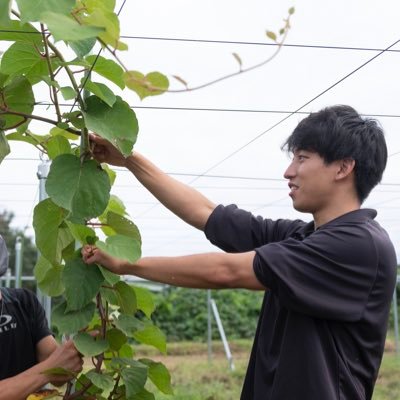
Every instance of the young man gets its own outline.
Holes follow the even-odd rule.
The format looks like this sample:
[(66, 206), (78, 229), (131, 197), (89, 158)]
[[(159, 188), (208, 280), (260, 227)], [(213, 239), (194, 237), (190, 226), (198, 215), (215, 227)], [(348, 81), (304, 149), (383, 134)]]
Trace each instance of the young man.
[[(44, 310), (33, 293), (25, 289), (5, 288), (0, 288), (0, 400), (25, 400), (29, 394), (34, 392), (50, 382), (56, 385), (60, 385), (70, 380), (72, 376), (51, 376), (42, 373), (46, 370), (59, 367), (78, 373), (82, 370), (83, 359), (76, 349), (72, 341), (68, 341), (59, 346), (49, 330)], [(0, 276), (5, 273), (8, 265), (8, 252), (2, 237), (0, 235)]]
[(100, 264), (118, 274), (129, 274), (173, 285), (198, 288), (243, 288), (266, 291), (241, 397), (242, 400), (280, 400), (285, 399), (370, 400), (383, 353), (389, 312), (396, 276), (396, 259), (393, 246), (387, 234), (374, 219), (376, 211), (359, 207), (381, 178), (386, 165), (387, 151), (382, 129), (372, 120), (365, 120), (349, 106), (334, 106), (312, 114), (299, 123), (285, 144), (286, 149), (293, 153), (293, 159), (283, 176), (287, 178), (294, 209), (313, 214), (313, 222), (262, 219), (234, 206), (217, 206), (192, 188), (174, 180), (137, 153), (125, 158), (105, 140), (93, 135), (94, 156), (98, 161), (127, 167), (151, 193), (179, 217), (195, 227), (204, 231), (209, 240), (226, 252), (173, 257), (145, 257), (132, 264), (112, 257), (93, 246), (85, 246), (82, 251), (84, 262)]

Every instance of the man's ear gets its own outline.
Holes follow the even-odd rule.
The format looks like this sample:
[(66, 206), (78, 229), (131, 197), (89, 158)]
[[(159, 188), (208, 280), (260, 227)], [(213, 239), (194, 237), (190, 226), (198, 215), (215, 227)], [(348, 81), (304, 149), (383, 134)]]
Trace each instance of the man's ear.
[(339, 167), (337, 171), (337, 179), (342, 179), (347, 177), (354, 171), (355, 167), (355, 160), (353, 159), (347, 158), (338, 161), (338, 167)]

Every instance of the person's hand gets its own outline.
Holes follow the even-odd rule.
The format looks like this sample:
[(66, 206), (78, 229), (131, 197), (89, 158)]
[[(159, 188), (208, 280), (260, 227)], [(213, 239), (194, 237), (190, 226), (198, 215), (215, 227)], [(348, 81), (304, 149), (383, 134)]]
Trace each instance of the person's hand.
[(124, 263), (123, 261), (112, 256), (104, 252), (95, 246), (91, 245), (86, 245), (82, 247), (81, 252), (83, 261), (87, 264), (91, 264), (95, 263), (100, 265), (104, 267), (114, 273), (119, 274), (123, 274), (123, 267)]
[(89, 138), (92, 145), (92, 150), (93, 156), (98, 162), (102, 163), (104, 162), (116, 166), (120, 166), (124, 167), (126, 164), (126, 158), (112, 143), (105, 139), (99, 136), (94, 134), (90, 134)]
[(54, 384), (62, 384), (74, 378), (74, 376), (82, 371), (83, 361), (83, 356), (79, 353), (74, 344), (72, 340), (68, 340), (57, 348), (43, 363), (46, 370), (56, 368), (62, 368), (66, 370), (71, 372), (71, 375), (50, 375), (50, 381)]

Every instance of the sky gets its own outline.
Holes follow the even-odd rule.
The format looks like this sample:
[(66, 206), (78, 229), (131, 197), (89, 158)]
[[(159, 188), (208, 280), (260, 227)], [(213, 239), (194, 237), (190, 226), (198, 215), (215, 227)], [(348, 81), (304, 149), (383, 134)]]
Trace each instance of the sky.
[[(391, 236), (400, 260), (400, 73), (400, 33), (398, 26), (400, 3), (394, 0), (373, 1), (369, 0), (338, 0), (334, 2), (301, 1), (173, 0), (156, 0), (117, 2), (118, 7), (123, 5), (120, 16), (122, 34), (130, 49), (120, 55), (128, 68), (144, 72), (159, 71), (170, 77), (171, 89), (183, 89), (182, 85), (171, 76), (177, 75), (194, 87), (237, 71), (239, 66), (232, 53), (239, 54), (245, 69), (269, 58), (277, 49), (265, 35), (266, 30), (279, 31), (289, 8), (294, 6), (296, 11), (292, 18), (292, 26), (284, 46), (276, 57), (265, 66), (195, 91), (165, 94), (140, 100), (134, 92), (124, 91), (121, 96), (135, 109), (140, 129), (135, 148), (172, 176), (195, 187), (217, 204), (235, 204), (265, 218), (299, 218), (309, 221), (312, 215), (298, 213), (292, 208), (287, 182), (282, 178), (290, 158), (279, 148), (299, 121), (309, 113), (334, 104), (349, 104), (364, 115), (378, 119), (385, 131), (389, 154), (388, 164), (381, 184), (376, 187), (363, 206), (378, 209), (377, 219)], [(112, 191), (125, 202), (128, 212), (141, 231), (144, 256), (159, 255), (179, 255), (216, 250), (200, 232), (181, 221), (158, 203), (135, 179), (129, 172), (117, 168), (117, 179)], [(38, 151), (25, 144), (12, 143), (12, 152), (0, 166), (0, 210), (12, 211), (15, 215), (13, 226), (26, 229), (28, 235), (34, 236), (31, 223), (33, 210), (39, 199), (37, 170), (41, 161)], [(46, 100), (47, 92), (39, 90), (35, 100)], [(36, 112), (44, 115), (52, 111), (40, 106)], [(37, 124), (37, 134), (43, 128)]]

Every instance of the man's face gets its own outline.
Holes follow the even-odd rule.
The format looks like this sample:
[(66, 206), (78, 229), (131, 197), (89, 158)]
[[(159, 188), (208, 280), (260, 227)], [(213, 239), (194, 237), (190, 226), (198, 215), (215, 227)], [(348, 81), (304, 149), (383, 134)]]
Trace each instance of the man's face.
[(334, 162), (328, 165), (324, 163), (323, 159), (318, 153), (302, 150), (296, 150), (293, 154), (292, 162), (284, 173), (284, 177), (289, 180), (288, 184), (290, 189), (289, 195), (292, 199), (294, 208), (301, 212), (306, 212), (314, 214), (324, 210), (324, 209), (332, 204), (332, 200), (335, 187), (335, 179), (338, 169), (338, 163)]

